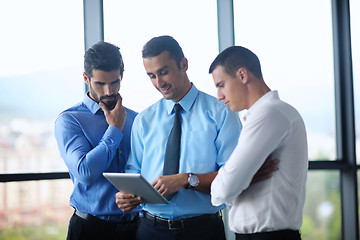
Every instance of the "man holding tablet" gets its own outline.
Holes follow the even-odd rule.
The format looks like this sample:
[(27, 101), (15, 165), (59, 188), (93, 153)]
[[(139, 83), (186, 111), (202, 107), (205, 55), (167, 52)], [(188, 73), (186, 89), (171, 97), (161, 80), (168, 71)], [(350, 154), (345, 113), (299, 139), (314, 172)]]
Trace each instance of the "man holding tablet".
[[(219, 212), (225, 206), (212, 206), (209, 192), (211, 183), (220, 167), (224, 165), (236, 145), (241, 128), (241, 124), (237, 114), (230, 111), (223, 103), (219, 102), (213, 97), (200, 91), (190, 81), (187, 75), (188, 63), (181, 48), (176, 40), (169, 36), (160, 36), (152, 39), (145, 44), (142, 53), (144, 67), (154, 86), (163, 96), (163, 98), (143, 111), (134, 120), (131, 137), (131, 153), (126, 168), (127, 172), (141, 173), (161, 194), (169, 199), (169, 204), (143, 204), (143, 214), (137, 232), (136, 238), (140, 240), (203, 239), (212, 240), (220, 240), (225, 239), (225, 234), (223, 222)], [(116, 194), (116, 203), (124, 212), (129, 211), (141, 203), (141, 198), (134, 195), (120, 192)], [(168, 161), (168, 156), (172, 156), (173, 162)], [(176, 171), (169, 170), (175, 165)]]

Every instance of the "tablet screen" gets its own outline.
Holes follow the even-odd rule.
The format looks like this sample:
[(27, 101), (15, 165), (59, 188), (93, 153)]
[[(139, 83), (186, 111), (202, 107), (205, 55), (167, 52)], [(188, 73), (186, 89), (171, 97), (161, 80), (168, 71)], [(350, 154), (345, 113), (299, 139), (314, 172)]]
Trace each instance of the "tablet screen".
[(167, 204), (168, 203), (167, 199), (162, 196), (141, 174), (133, 173), (103, 173), (104, 177), (106, 178), (120, 191), (134, 194), (141, 197), (145, 203)]

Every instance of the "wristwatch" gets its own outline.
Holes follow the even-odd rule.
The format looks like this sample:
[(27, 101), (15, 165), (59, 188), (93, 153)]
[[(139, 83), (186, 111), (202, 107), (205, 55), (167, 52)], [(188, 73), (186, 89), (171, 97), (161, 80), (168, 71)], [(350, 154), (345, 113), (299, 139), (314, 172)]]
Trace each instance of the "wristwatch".
[(191, 173), (188, 173), (188, 184), (184, 187), (187, 189), (193, 189), (197, 187), (199, 183), (199, 180), (197, 176)]

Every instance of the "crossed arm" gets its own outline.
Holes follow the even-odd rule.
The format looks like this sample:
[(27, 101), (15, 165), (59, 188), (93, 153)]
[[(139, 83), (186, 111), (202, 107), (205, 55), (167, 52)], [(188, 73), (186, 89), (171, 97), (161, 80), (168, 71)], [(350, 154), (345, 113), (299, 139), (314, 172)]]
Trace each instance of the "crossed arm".
[[(161, 176), (154, 180), (151, 184), (164, 196), (176, 192), (188, 184), (188, 173), (179, 173), (173, 175)], [(116, 203), (120, 209), (124, 212), (129, 212), (137, 206), (142, 203), (141, 197), (132, 194), (121, 192), (116, 193)], [(257, 182), (265, 180), (271, 177), (274, 171), (278, 170), (278, 160), (270, 160), (270, 155), (269, 157), (262, 166), (259, 170), (253, 177), (251, 184), (257, 183)], [(210, 193), (210, 187), (212, 182), (216, 176), (218, 172), (214, 171), (209, 173), (203, 174), (196, 174), (199, 180), (199, 184), (194, 190), (203, 192)]]

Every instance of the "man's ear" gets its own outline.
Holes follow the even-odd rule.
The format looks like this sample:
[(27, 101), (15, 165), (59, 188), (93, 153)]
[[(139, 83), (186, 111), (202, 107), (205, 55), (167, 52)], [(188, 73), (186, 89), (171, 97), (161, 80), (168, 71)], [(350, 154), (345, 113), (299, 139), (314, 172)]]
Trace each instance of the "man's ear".
[(184, 72), (186, 72), (188, 69), (188, 60), (184, 57), (180, 62), (180, 69)]
[(87, 85), (90, 85), (90, 79), (86, 73), (84, 72), (83, 71), (83, 76), (84, 80)]
[(246, 84), (248, 81), (248, 73), (247, 69), (241, 67), (241, 68), (238, 69), (236, 73), (236, 77), (244, 84)]

